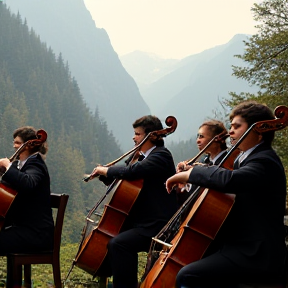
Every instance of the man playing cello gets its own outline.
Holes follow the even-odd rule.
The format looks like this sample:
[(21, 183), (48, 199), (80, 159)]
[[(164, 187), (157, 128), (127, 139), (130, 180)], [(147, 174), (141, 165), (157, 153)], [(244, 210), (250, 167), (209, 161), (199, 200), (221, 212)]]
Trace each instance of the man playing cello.
[[(212, 139), (218, 135), (222, 134), (225, 136), (228, 132), (222, 122), (215, 119), (211, 119), (203, 122), (200, 126), (198, 130), (196, 142), (199, 150), (202, 151), (209, 143)], [(225, 140), (227, 137), (223, 137), (221, 140), (212, 142), (207, 149), (203, 151), (206, 156), (203, 162), (209, 165), (218, 165), (227, 153), (227, 146)], [(177, 196), (178, 206), (180, 207), (190, 195), (191, 193), (197, 186), (193, 186), (190, 184), (184, 187), (181, 194), (178, 188), (177, 190), (178, 191)], [(183, 161), (178, 164), (176, 170), (177, 173), (191, 168), (187, 162), (188, 161)], [(186, 190), (189, 193), (185, 193)]]
[[(114, 288), (138, 288), (137, 274), (138, 270), (138, 252), (147, 251), (148, 253), (151, 242), (151, 237), (155, 236), (171, 217), (176, 212), (177, 206), (175, 193), (168, 195), (165, 188), (165, 181), (176, 172), (172, 156), (168, 149), (164, 147), (164, 143), (163, 139), (148, 139), (141, 147), (141, 155), (143, 159), (138, 158), (138, 161), (132, 163), (133, 159), (127, 166), (110, 166), (112, 167), (97, 166), (93, 171), (91, 175), (101, 175), (103, 182), (107, 184), (107, 179), (120, 179), (131, 180), (144, 179), (143, 186), (127, 218), (124, 231), (122, 231), (115, 237), (110, 240), (108, 244), (108, 257), (112, 271)], [(147, 115), (138, 119), (133, 123), (134, 133), (133, 142), (138, 146), (149, 132), (155, 131), (163, 129), (161, 122), (156, 116)]]
[[(13, 146), (16, 150), (17, 160), (10, 162), (10, 159), (6, 158), (0, 159), (0, 167), (3, 172), (1, 183), (2, 187), (9, 187), (17, 192), (16, 196), (6, 216), (3, 227), (0, 233), (0, 255), (6, 255), (10, 253), (27, 253), (31, 252), (52, 250), (53, 246), (54, 230), (54, 224), (52, 216), (52, 211), (50, 203), (50, 178), (43, 156), (48, 150), (45, 142), (34, 146), (24, 145), (37, 140), (37, 132), (32, 126), (24, 126), (15, 130), (13, 134)], [(7, 278), (7, 283), (11, 282), (10, 286), (17, 287), (21, 287), (21, 283), (16, 283), (14, 278), (13, 280), (11, 276)]]
[[(166, 185), (168, 193), (176, 183), (191, 183), (216, 190), (225, 193), (232, 193), (236, 195), (235, 203), (218, 236), (218, 241), (221, 245), (217, 251), (183, 267), (176, 276), (176, 288), (193, 287), (223, 287), (235, 288), (239, 283), (272, 284), (283, 285), (286, 253), (284, 225), (283, 221), (285, 210), (286, 186), (286, 179), (283, 166), (279, 158), (271, 146), (274, 135), (274, 130), (260, 134), (252, 129), (238, 146), (243, 153), (237, 160), (233, 171), (215, 166), (204, 167), (194, 166), (188, 170), (174, 175), (167, 180)], [(231, 144), (235, 145), (240, 138), (252, 124), (261, 121), (275, 119), (269, 108), (256, 102), (249, 101), (241, 103), (233, 109), (230, 115), (231, 126), (230, 131)]]

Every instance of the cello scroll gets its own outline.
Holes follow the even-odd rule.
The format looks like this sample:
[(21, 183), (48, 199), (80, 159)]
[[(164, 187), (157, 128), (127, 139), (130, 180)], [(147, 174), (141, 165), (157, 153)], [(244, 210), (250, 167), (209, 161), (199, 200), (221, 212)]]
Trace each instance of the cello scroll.
[(288, 107), (283, 105), (279, 106), (277, 106), (274, 111), (275, 117), (276, 118), (272, 120), (260, 121), (256, 123), (255, 124), (253, 128), (253, 129), (259, 133), (262, 133), (270, 131), (275, 131), (280, 130), (288, 126)]
[[(149, 138), (155, 140), (160, 138), (161, 137), (165, 137), (171, 134), (176, 130), (177, 126), (177, 119), (173, 116), (168, 116), (165, 121), (165, 123), (168, 127), (167, 128), (156, 131), (151, 132), (147, 135), (148, 137)], [(143, 144), (142, 142), (138, 145), (142, 145)], [(143, 141), (145, 140), (146, 142), (145, 138)]]

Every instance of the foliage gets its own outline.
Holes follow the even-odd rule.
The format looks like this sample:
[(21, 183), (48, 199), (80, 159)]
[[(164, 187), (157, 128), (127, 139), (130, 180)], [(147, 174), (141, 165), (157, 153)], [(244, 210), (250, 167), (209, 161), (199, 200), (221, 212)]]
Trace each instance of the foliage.
[(182, 161), (184, 161), (190, 159), (196, 155), (199, 151), (196, 144), (196, 137), (192, 137), (192, 138), (186, 141), (172, 142), (166, 145), (168, 149), (169, 149), (173, 156), (174, 161), (176, 164)]
[[(238, 78), (242, 78), (248, 81), (250, 84), (259, 86), (258, 97), (272, 107), (280, 103), (287, 104), (288, 96), (288, 85), (287, 81), (288, 63), (288, 0), (266, 0), (259, 4), (255, 4), (252, 8), (254, 18), (259, 24), (255, 27), (258, 28), (258, 33), (250, 37), (249, 41), (244, 41), (246, 47), (244, 55), (237, 55), (237, 57), (245, 61), (248, 65), (244, 67), (233, 67), (233, 74)], [(234, 94), (232, 94), (232, 102), (242, 100)], [(254, 95), (242, 94), (242, 97), (249, 98)]]
[(237, 55), (235, 56), (243, 60), (247, 65), (243, 67), (233, 66), (233, 75), (246, 80), (252, 85), (257, 85), (259, 88), (257, 95), (249, 93), (243, 93), (237, 94), (231, 91), (231, 99), (225, 102), (231, 108), (238, 103), (245, 100), (255, 100), (268, 105), (272, 109), (279, 105), (287, 105), (288, 101), (288, 80), (287, 82), (288, 73), (288, 0), (266, 0), (258, 4), (254, 4), (251, 9), (255, 19), (258, 23), (258, 33), (250, 37), (249, 41), (244, 41), (245, 45), (245, 51), (243, 55)]
[(61, 54), (56, 57), (51, 48), (47, 48), (33, 30), (29, 30), (26, 24), (19, 15), (12, 15), (4, 3), (0, 2), (0, 100), (0, 155), (9, 157), (13, 153), (12, 140), (12, 134), (15, 129), (24, 125), (33, 126), (37, 129), (46, 129), (48, 136), (49, 151), (46, 160), (51, 180), (51, 189), (53, 193), (65, 193), (70, 195), (68, 203), (64, 226), (63, 243), (73, 243), (78, 242), (84, 223), (84, 218), (89, 207), (93, 206), (104, 192), (103, 186), (96, 180), (86, 183), (81, 180), (85, 173), (90, 173), (97, 163), (105, 164), (119, 157), (122, 153), (112, 133), (108, 131), (106, 122), (100, 118), (98, 111), (92, 113), (84, 102), (77, 83), (71, 76), (68, 63), (65, 64)]

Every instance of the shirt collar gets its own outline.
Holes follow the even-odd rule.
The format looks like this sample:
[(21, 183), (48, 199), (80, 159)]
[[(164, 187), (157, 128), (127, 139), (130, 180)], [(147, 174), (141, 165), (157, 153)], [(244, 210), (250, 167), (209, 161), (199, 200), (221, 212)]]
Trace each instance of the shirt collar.
[(17, 168), (20, 170), (24, 165), (28, 159), (37, 154), (38, 152), (32, 154), (24, 160), (22, 161), (18, 160)]
[(258, 144), (249, 149), (242, 153), (243, 154), (239, 156), (239, 163), (243, 162), (252, 152), (253, 150), (261, 144), (263, 143), (263, 141)]
[(216, 161), (224, 152), (225, 154), (226, 150), (221, 151), (219, 154), (218, 154), (212, 159), (210, 158), (211, 161), (214, 165)]
[(156, 146), (154, 146), (152, 147), (146, 151), (145, 152), (145, 153), (141, 151), (140, 152), (145, 158), (149, 156), (148, 155), (152, 152), (151, 151), (156, 148)]

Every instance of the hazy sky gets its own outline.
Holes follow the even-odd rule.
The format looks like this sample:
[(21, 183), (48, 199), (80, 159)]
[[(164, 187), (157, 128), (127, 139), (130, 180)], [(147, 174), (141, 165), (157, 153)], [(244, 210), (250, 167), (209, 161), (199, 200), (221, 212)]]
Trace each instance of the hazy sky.
[(262, 2), (257, 0), (84, 0), (86, 6), (95, 21), (96, 27), (105, 29), (109, 35), (113, 48), (119, 56), (129, 53), (136, 50), (154, 53), (165, 58), (175, 58), (180, 59), (218, 45), (226, 43), (237, 33), (252, 34), (256, 32), (255, 25), (252, 14), (250, 10), (255, 2)]

